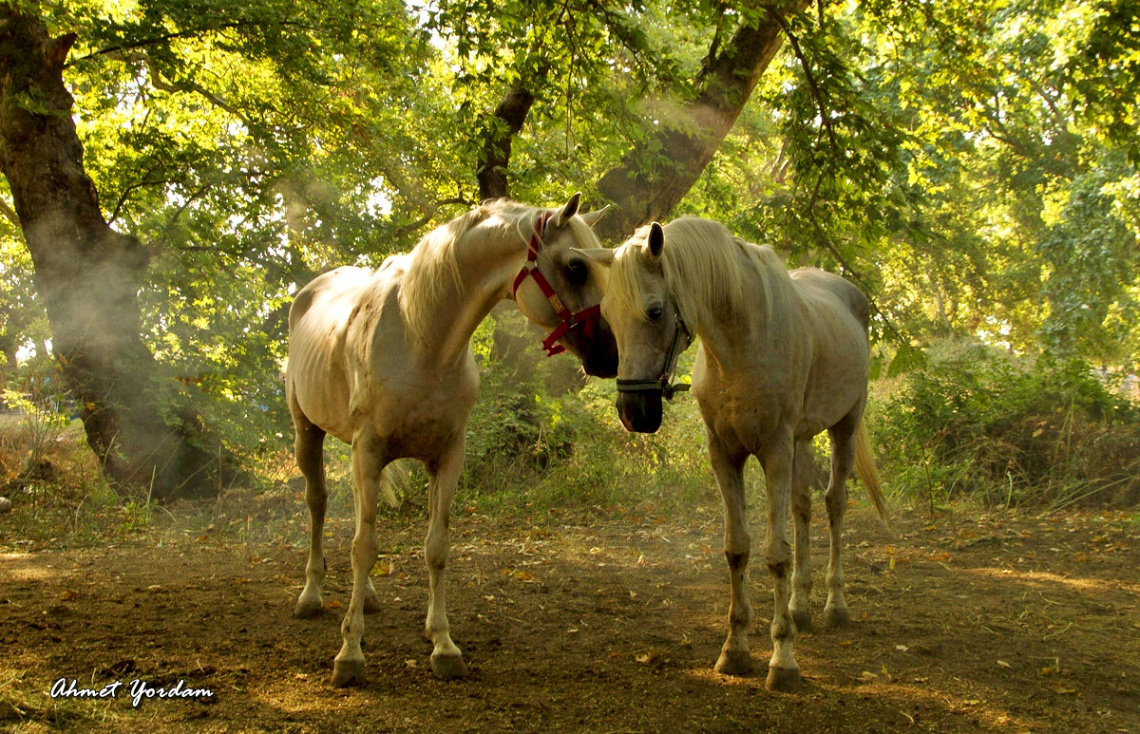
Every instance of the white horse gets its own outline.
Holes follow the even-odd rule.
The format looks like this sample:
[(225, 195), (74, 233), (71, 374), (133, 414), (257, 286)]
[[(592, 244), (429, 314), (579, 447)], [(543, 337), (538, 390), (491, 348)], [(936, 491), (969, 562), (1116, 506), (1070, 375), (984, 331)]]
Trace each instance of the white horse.
[(446, 612), (444, 573), (449, 547), (449, 510), (464, 456), (466, 422), (475, 400), (478, 376), (469, 341), (475, 329), (497, 302), (513, 296), (527, 319), (556, 330), (560, 344), (549, 344), (548, 353), (565, 345), (581, 358), (588, 373), (611, 377), (616, 372), (616, 351), (611, 332), (594, 310), (584, 314), (569, 312), (553, 294), (544, 274), (557, 262), (564, 270), (567, 253), (573, 248), (599, 246), (591, 228), (601, 212), (578, 216), (578, 194), (560, 209), (543, 210), (504, 200), (484, 204), (426, 235), (410, 253), (387, 258), (377, 271), (347, 266), (319, 276), (298, 293), (290, 311), (286, 394), (296, 433), (295, 456), (305, 479), (311, 529), (305, 584), (294, 614), (308, 618), (322, 611), (321, 584), (326, 568), (321, 545), (327, 498), (323, 466), (323, 440), (327, 433), (351, 444), (355, 516), (352, 550), (353, 592), (342, 626), (343, 646), (335, 659), (333, 681), (338, 686), (364, 683), (365, 667), (361, 644), (365, 612), (380, 609), (369, 574), (376, 560), (376, 513), (383, 468), (397, 458), (421, 459), (429, 472), (429, 527), (424, 548), (431, 586), (424, 634), (433, 642), (432, 670), (443, 678), (461, 677), (469, 671), (451, 637)]
[[(811, 439), (827, 429), (832, 446), (831, 473), (826, 499), (831, 534), (824, 623), (832, 627), (849, 623), (840, 554), (847, 481), (854, 466), (883, 518), (885, 509), (862, 417), (866, 400), (869, 358), (867, 300), (856, 288), (837, 276), (810, 267), (788, 272), (773, 250), (737, 239), (718, 222), (684, 217), (664, 227), (656, 223), (642, 228), (619, 249), (581, 253), (610, 268), (601, 310), (613, 330), (619, 351), (618, 408), (623, 425), (630, 431), (653, 432), (661, 425), (662, 397), (671, 397), (675, 358), (699, 335), (701, 342), (693, 373), (693, 389), (707, 428), (710, 456), (725, 506), (725, 551), (731, 578), (730, 630), (715, 668), (720, 673), (743, 676), (753, 669), (747, 638), (752, 612), (746, 588), (751, 539), (745, 525), (743, 467), (750, 454), (758, 457), (765, 473), (768, 504), (766, 562), (775, 585), (775, 610), (770, 631), (774, 647), (766, 681), (768, 689), (791, 690), (801, 679), (792, 648), (797, 629), (809, 629), (811, 577), (809, 558)], [(795, 559), (785, 533), (790, 499), (794, 520)], [(789, 597), (789, 568), (794, 586)]]

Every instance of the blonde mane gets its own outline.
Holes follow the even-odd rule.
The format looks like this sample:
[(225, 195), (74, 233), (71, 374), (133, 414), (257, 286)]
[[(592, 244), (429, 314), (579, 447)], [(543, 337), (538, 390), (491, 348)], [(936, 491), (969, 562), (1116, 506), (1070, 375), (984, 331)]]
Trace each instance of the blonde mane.
[[(409, 263), (401, 285), (399, 296), (401, 311), (410, 332), (417, 341), (424, 342), (430, 330), (430, 311), (444, 296), (446, 284), (449, 278), (458, 293), (463, 294), (464, 285), (458, 257), (458, 243), (466, 234), (493, 215), (513, 224), (520, 237), (520, 250), (528, 241), (539, 216), (544, 210), (506, 199), (488, 201), (428, 233), (408, 255)], [(591, 227), (577, 216), (570, 219), (571, 231), (583, 247), (602, 247)]]
[[(665, 242), (661, 260), (666, 290), (687, 323), (694, 328), (715, 319), (727, 320), (756, 307), (771, 314), (773, 291), (779, 289), (779, 280), (788, 280), (785, 269), (771, 246), (756, 246), (732, 235), (728, 229), (718, 222), (692, 217), (682, 217), (664, 226)], [(650, 227), (646, 226), (637, 230), (634, 236), (617, 250), (609, 277), (608, 290), (615, 308), (646, 314), (646, 303), (637, 274), (640, 260), (648, 239)], [(747, 288), (740, 260), (742, 254), (764, 281), (762, 288)]]
[(423, 237), (410, 253), (408, 268), (400, 285), (399, 298), (401, 310), (410, 332), (417, 341), (424, 342), (430, 326), (428, 322), (431, 307), (441, 299), (446, 279), (450, 278), (459, 292), (463, 290), (456, 249), (457, 242), (484, 217), (481, 207), (472, 210), (436, 228)]

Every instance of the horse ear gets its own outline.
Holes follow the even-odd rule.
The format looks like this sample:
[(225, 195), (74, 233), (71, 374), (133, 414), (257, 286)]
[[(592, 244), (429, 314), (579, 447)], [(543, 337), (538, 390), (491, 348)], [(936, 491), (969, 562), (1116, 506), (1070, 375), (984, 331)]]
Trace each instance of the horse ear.
[(579, 248), (571, 248), (570, 252), (581, 255), (602, 266), (608, 267), (612, 264), (615, 250), (606, 248), (591, 248), (587, 249)]
[(599, 210), (579, 215), (586, 223), (586, 224), (592, 227), (603, 217), (610, 207), (611, 206), (607, 205)]
[(567, 203), (562, 209), (557, 216), (555, 223), (557, 227), (561, 228), (577, 213), (581, 196), (581, 192), (577, 192), (572, 195)]
[(656, 258), (661, 256), (664, 243), (664, 236), (662, 226), (657, 222), (653, 222), (650, 227), (648, 242), (650, 252), (652, 256)]

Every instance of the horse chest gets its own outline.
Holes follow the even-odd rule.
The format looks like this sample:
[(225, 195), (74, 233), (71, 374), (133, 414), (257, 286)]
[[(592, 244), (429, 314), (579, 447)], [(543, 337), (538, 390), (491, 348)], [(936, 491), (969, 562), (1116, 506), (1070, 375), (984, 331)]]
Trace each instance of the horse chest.
[(785, 411), (778, 401), (768, 396), (742, 396), (729, 391), (717, 391), (711, 394), (698, 394), (698, 402), (706, 425), (727, 445), (735, 445), (750, 452), (755, 452), (765, 439), (777, 431), (781, 424)]
[(353, 411), (358, 428), (365, 424), (386, 442), (392, 452), (399, 455), (417, 458), (434, 455), (440, 447), (450, 444), (464, 428), (475, 401), (478, 378), (463, 371), (457, 374), (404, 382), (396, 378), (372, 380), (362, 393), (368, 397), (353, 402), (359, 409)]

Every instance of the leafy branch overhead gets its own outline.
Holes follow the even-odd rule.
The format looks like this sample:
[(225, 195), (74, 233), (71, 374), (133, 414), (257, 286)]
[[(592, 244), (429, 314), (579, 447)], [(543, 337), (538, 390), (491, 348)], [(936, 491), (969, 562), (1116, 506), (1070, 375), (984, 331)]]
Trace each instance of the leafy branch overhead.
[[(93, 321), (121, 324), (113, 341), (162, 383), (161, 424), (211, 427), (252, 456), (285, 425), (278, 380), (284, 317), (293, 293), (319, 271), (347, 263), (373, 264), (413, 245), (426, 229), (491, 196), (549, 205), (583, 189), (588, 208), (615, 205), (597, 226), (614, 243), (649, 221), (693, 213), (721, 220), (742, 237), (776, 246), (794, 265), (821, 265), (854, 279), (876, 302), (876, 358), (897, 370), (922, 364), (922, 345), (947, 335), (967, 336), (1030, 355), (1047, 351), (1090, 359), (1127, 375), (1140, 362), (1139, 183), (1136, 127), (1140, 61), (1133, 0), (903, 3), (875, 0), (854, 4), (726, 1), (440, 0), (410, 5), (392, 0), (344, 0), (302, 5), (282, 0), (144, 0), (135, 4), (67, 0), (49, 5), (3, 4), (4, 126), (11, 134), (0, 206), (0, 344), (6, 377), (17, 380), (18, 362), (49, 352), (82, 366), (68, 344)], [(31, 200), (39, 169), (20, 154), (42, 156), (63, 177)], [(81, 237), (37, 230), (66, 220), (32, 214), (65, 208)], [(66, 206), (50, 192), (71, 191)]]

